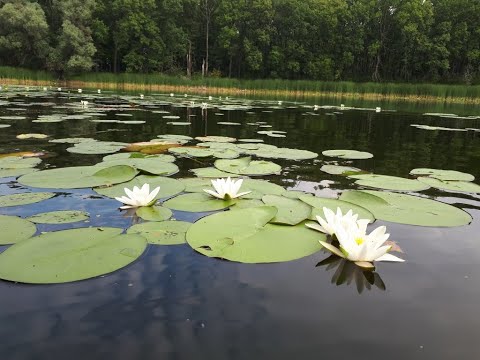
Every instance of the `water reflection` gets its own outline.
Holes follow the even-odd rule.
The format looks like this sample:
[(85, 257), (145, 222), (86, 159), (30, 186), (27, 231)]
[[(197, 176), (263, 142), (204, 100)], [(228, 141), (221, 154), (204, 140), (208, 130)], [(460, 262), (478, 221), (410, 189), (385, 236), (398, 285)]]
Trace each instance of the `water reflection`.
[(347, 286), (351, 285), (355, 285), (358, 293), (361, 294), (366, 290), (370, 290), (376, 288), (382, 291), (386, 291), (386, 286), (379, 274), (377, 272), (363, 269), (352, 262), (334, 255), (332, 255), (317, 264), (316, 267), (325, 267), (325, 270), (329, 271), (333, 270), (334, 273), (330, 282), (338, 286), (346, 284)]

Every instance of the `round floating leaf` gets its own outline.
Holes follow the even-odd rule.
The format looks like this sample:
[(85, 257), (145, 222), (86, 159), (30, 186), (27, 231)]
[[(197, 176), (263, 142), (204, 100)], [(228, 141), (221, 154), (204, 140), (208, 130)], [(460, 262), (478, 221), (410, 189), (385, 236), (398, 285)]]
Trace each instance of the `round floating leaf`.
[(299, 200), (286, 198), (286, 197), (275, 195), (265, 195), (261, 200), (267, 205), (276, 207), (278, 211), (276, 215), (270, 222), (275, 224), (296, 225), (305, 220), (310, 216), (312, 210), (310, 206), (303, 202)]
[(298, 199), (302, 196), (313, 196), (313, 194), (304, 192), (302, 191), (294, 190), (290, 190), (285, 192), (281, 195), (284, 197), (292, 199)]
[(358, 185), (370, 187), (389, 190), (400, 191), (422, 191), (430, 188), (430, 186), (417, 180), (401, 178), (401, 177), (390, 176), (373, 174), (366, 174), (362, 175), (352, 175), (348, 177), (358, 180), (354, 183)]
[(316, 216), (320, 216), (325, 219), (325, 216), (323, 210), (324, 207), (336, 212), (339, 207), (344, 215), (346, 213), (351, 209), (354, 214), (358, 214), (358, 219), (367, 219), (371, 222), (375, 222), (375, 217), (370, 211), (363, 207), (345, 201), (334, 199), (326, 198), (322, 198), (314, 196), (305, 195), (303, 196), (299, 196), (300, 200), (313, 207), (310, 217), (311, 220), (316, 220)]
[(44, 134), (34, 133), (30, 133), (26, 134), (20, 134), (15, 137), (18, 139), (22, 139), (20, 140), (29, 139), (43, 139), (48, 138), (48, 135)]
[(443, 181), (438, 179), (427, 177), (419, 177), (418, 180), (423, 183), (434, 188), (447, 191), (459, 192), (474, 193), (480, 193), (480, 185), (475, 184), (471, 182), (463, 181)]
[(193, 138), (189, 136), (172, 134), (166, 134), (162, 135), (158, 135), (158, 138), (167, 140), (180, 141), (188, 141), (193, 140)]
[(123, 149), (123, 148), (129, 144), (124, 143), (114, 142), (90, 141), (84, 141), (86, 142), (81, 142), (74, 145), (73, 147), (67, 148), (67, 151), (71, 153), (86, 154), (107, 154), (114, 153)]
[(266, 161), (252, 161), (250, 157), (245, 157), (237, 159), (229, 160), (219, 160), (215, 161), (214, 166), (218, 169), (225, 172), (231, 173), (235, 173), (241, 175), (257, 176), (258, 175), (267, 175), (279, 173), (281, 170), (281, 166), (272, 162)]
[(347, 176), (362, 173), (364, 173), (364, 171), (360, 169), (353, 167), (334, 165), (323, 165), (320, 170), (326, 173), (333, 175), (340, 175)]
[(164, 152), (171, 148), (181, 146), (181, 144), (177, 142), (171, 140), (165, 141), (161, 141), (155, 142), (146, 142), (134, 143), (130, 144), (122, 150), (129, 152), (138, 152), (146, 154), (159, 154)]
[(0, 124), (0, 128), (7, 128), (12, 126), (9, 124)]
[(195, 139), (199, 141), (206, 142), (222, 142), (226, 143), (231, 142), (235, 142), (236, 140), (235, 138), (220, 136), (208, 136), (204, 137), (196, 137)]
[(248, 179), (244, 179), (240, 191), (243, 192), (251, 191), (251, 193), (244, 196), (242, 198), (251, 199), (262, 199), (266, 195), (275, 195), (280, 196), (284, 194), (286, 190), (282, 187), (265, 180)]
[(266, 148), (265, 146), (261, 146), (259, 149), (247, 151), (248, 154), (252, 155), (256, 155), (257, 157), (268, 158), (280, 159), (293, 160), (305, 160), (317, 158), (319, 154), (309, 151), (296, 149), (284, 148)]
[(370, 211), (377, 219), (393, 222), (411, 225), (439, 227), (451, 227), (467, 225), (471, 222), (472, 218), (467, 212), (453, 206), (433, 200), (402, 194), (388, 192), (374, 191), (347, 191), (341, 195), (340, 200), (346, 201), (363, 207)]
[(82, 142), (93, 141), (97, 141), (92, 138), (63, 138), (61, 139), (53, 139), (48, 141), (51, 143), (57, 143), (74, 144), (78, 144)]
[(192, 124), (189, 122), (167, 122), (167, 125), (178, 126), (189, 126)]
[(119, 165), (100, 169), (94, 166), (73, 167), (45, 170), (36, 172), (22, 176), (17, 181), (22, 184), (33, 187), (65, 189), (86, 188), (116, 184), (126, 182), (132, 179), (137, 175), (138, 171), (130, 166)]
[(227, 200), (223, 200), (214, 198), (210, 196), (205, 193), (189, 193), (187, 194), (180, 195), (167, 201), (163, 205), (168, 208), (179, 211), (192, 212), (208, 212), (222, 210), (228, 208), (236, 203), (236, 199)]
[(161, 206), (150, 206), (146, 207), (141, 207), (137, 209), (136, 214), (138, 216), (143, 219), (147, 221), (153, 221), (158, 222), (167, 220), (172, 217), (172, 212), (171, 210)]
[(24, 169), (32, 168), (41, 163), (42, 161), (41, 159), (33, 157), (28, 158), (24, 158), (19, 156), (9, 156), (0, 158), (0, 170)]
[(238, 177), (241, 175), (228, 173), (219, 170), (213, 167), (208, 167), (206, 168), (199, 168), (190, 170), (198, 177), (211, 178), (217, 178)]
[(345, 159), (349, 159), (353, 160), (358, 159), (366, 159), (373, 158), (373, 154), (366, 152), (362, 152), (354, 150), (329, 150), (321, 152), (323, 155), (329, 157), (335, 157)]
[(24, 193), (8, 195), (0, 196), (0, 207), (7, 207), (24, 205), (31, 204), (43, 201), (51, 198), (56, 195), (55, 193), (45, 192), (37, 192), (35, 193)]
[(4, 245), (13, 244), (31, 237), (35, 234), (37, 230), (35, 225), (31, 222), (27, 220), (14, 216), (0, 215), (0, 229), (2, 229), (2, 234), (0, 238), (0, 245)]
[(29, 168), (25, 169), (11, 169), (3, 170), (5, 169), (0, 169), (0, 178), (11, 177), (16, 177), (24, 175), (38, 170), (36, 169)]
[(106, 156), (103, 159), (104, 162), (110, 161), (114, 161), (126, 159), (132, 159), (136, 158), (147, 159), (153, 159), (158, 161), (167, 162), (173, 163), (175, 160), (175, 156), (161, 154), (157, 155), (150, 155), (136, 152), (130, 153), (131, 152), (127, 153), (119, 153)]
[(79, 211), (56, 211), (52, 212), (49, 212), (37, 214), (26, 219), (34, 223), (45, 224), (64, 224), (77, 222), (84, 221), (89, 219), (89, 215), (87, 212)]
[(107, 187), (95, 188), (94, 191), (102, 195), (112, 198), (124, 196), (125, 194), (124, 188), (133, 189), (134, 186), (141, 187), (145, 184), (149, 184), (151, 191), (160, 185), (160, 190), (155, 199), (167, 198), (178, 194), (185, 190), (185, 185), (178, 180), (165, 177), (141, 175), (125, 183)]
[(71, 282), (91, 278), (109, 273), (122, 268), (136, 260), (144, 251), (147, 244), (144, 238), (138, 235), (120, 235), (123, 229), (111, 228), (81, 228), (47, 233), (19, 242), (0, 254), (0, 278), (5, 280), (24, 283), (47, 284)]
[(192, 224), (187, 222), (179, 221), (164, 221), (162, 222), (153, 222), (138, 224), (133, 226), (127, 230), (127, 234), (138, 234), (144, 237), (148, 243), (156, 245), (175, 245), (184, 244), (186, 241), (186, 233)]
[[(232, 126), (239, 126), (243, 125), (241, 123), (233, 122), (217, 122), (217, 125)], [(216, 115), (221, 115), (221, 116), (225, 114), (218, 114)]]
[(193, 147), (175, 147), (177, 148), (173, 148), (169, 149), (169, 152), (176, 154), (178, 154), (195, 157), (208, 157), (213, 155), (213, 151), (209, 149), (205, 149)]
[(172, 175), (178, 172), (179, 170), (178, 166), (172, 163), (168, 162), (160, 161), (154, 157), (150, 157), (142, 158), (127, 158), (102, 162), (95, 165), (98, 168), (106, 168), (116, 166), (128, 166), (148, 174), (167, 176)]
[(277, 208), (264, 206), (259, 207), (219, 213), (201, 219), (191, 226), (187, 233), (187, 241), (192, 248), (206, 256), (220, 258), (245, 263), (266, 263), (290, 261), (310, 255), (322, 249), (318, 241), (327, 239), (324, 235), (305, 227), (303, 223), (296, 226), (287, 226), (266, 224), (277, 215)]
[(262, 143), (265, 141), (261, 139), (238, 139), (239, 142), (252, 143)]
[(457, 171), (426, 168), (419, 168), (413, 169), (410, 173), (411, 175), (420, 176), (426, 176), (437, 179), (443, 181), (466, 181), (468, 182), (476, 180), (474, 176), (470, 174)]
[(220, 159), (234, 159), (239, 157), (240, 155), (240, 153), (234, 150), (230, 149), (215, 149), (213, 156)]
[(235, 211), (243, 209), (252, 208), (261, 206), (265, 206), (265, 204), (263, 201), (256, 199), (239, 199), (235, 205), (229, 209), (232, 211)]

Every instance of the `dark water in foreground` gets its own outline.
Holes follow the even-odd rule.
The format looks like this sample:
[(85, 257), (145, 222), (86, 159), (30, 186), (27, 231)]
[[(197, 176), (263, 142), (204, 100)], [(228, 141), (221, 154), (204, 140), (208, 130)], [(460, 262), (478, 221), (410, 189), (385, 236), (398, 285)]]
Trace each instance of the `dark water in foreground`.
[[(474, 219), (472, 225), (455, 228), (425, 228), (376, 221), (375, 226), (385, 225), (404, 251), (405, 264), (378, 263), (376, 279), (368, 279), (354, 267), (339, 263), (316, 267), (329, 254), (321, 252), (298, 261), (267, 265), (246, 265), (210, 259), (194, 252), (189, 246), (150, 246), (142, 257), (130, 266), (107, 276), (71, 284), (32, 286), (0, 281), (0, 358), (10, 360), (75, 359), (321, 359), (475, 359), (480, 357), (478, 305), (480, 298), (480, 196), (427, 190), (424, 194), (465, 209)], [(94, 123), (87, 120), (69, 120), (59, 123), (30, 123), (37, 115), (58, 112), (74, 113), (72, 109), (60, 109), (49, 106), (21, 106), (30, 102), (76, 103), (80, 100), (45, 96), (33, 99), (18, 95), (10, 98), (0, 106), (0, 115), (23, 115), (25, 120), (0, 120), (12, 127), (0, 129), (0, 153), (45, 150), (51, 155), (42, 165), (68, 166), (94, 164), (103, 156), (71, 154), (65, 151), (67, 145), (52, 144), (45, 140), (16, 140), (15, 135), (28, 132), (49, 134), (53, 138), (80, 136), (128, 142), (147, 141), (165, 133), (189, 135), (223, 135), (244, 138), (260, 137), (245, 122), (263, 121), (288, 134), (285, 139), (265, 138), (265, 143), (319, 152), (329, 149), (349, 148), (373, 152), (374, 159), (351, 162), (355, 166), (377, 173), (407, 177), (410, 170), (417, 167), (434, 167), (468, 172), (480, 179), (480, 132), (422, 131), (409, 125), (414, 123), (448, 127), (480, 128), (480, 119), (470, 120), (429, 117), (410, 112), (339, 111), (343, 114), (325, 115), (338, 110), (318, 110), (316, 115), (303, 115), (310, 110), (288, 103), (282, 105), (259, 103), (250, 112), (209, 110), (207, 122), (201, 116), (201, 110), (158, 104), (128, 112), (134, 116), (127, 120), (147, 120), (144, 125), (125, 125)], [(92, 214), (91, 224), (128, 227), (133, 220), (118, 213), (116, 200), (90, 198), (91, 190), (67, 190), (64, 195), (38, 204), (0, 209), (0, 214), (28, 215), (49, 210), (84, 209)], [(356, 188), (352, 181), (320, 172), (321, 165), (333, 159), (320, 157), (303, 162), (276, 161), (284, 167), (282, 175), (268, 179), (283, 186), (330, 197), (347, 188)], [(187, 121), (187, 110), (193, 115), (190, 127), (175, 127), (150, 110), (167, 110)], [(211, 160), (176, 162), (183, 171), (175, 177), (189, 176), (187, 168), (208, 166)], [(0, 195), (22, 191), (11, 177), (0, 180)], [(40, 232), (82, 226), (74, 224), (67, 226), (39, 226)], [(217, 121), (236, 121), (244, 124), (237, 127), (216, 125)], [(116, 109), (101, 118), (121, 119)], [(177, 212), (176, 219), (194, 221), (191, 216)], [(151, 97), (160, 101), (171, 101), (166, 97)]]

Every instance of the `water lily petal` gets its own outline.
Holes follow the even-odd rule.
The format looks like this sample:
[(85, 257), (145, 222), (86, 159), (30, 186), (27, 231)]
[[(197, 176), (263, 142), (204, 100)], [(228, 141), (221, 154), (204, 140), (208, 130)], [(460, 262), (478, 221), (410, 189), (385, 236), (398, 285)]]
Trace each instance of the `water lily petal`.
[(337, 248), (329, 243), (323, 241), (319, 241), (322, 246), (329, 251), (338, 256), (342, 258), (345, 258), (344, 254)]
[(405, 262), (405, 260), (397, 257), (391, 254), (388, 254), (388, 253), (376, 259), (376, 261), (382, 261), (399, 262)]

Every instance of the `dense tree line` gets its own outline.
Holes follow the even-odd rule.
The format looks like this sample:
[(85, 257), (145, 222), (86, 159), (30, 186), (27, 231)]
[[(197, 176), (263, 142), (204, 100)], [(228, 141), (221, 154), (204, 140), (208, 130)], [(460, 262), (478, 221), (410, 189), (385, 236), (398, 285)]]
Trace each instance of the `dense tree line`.
[(459, 81), (469, 83), (480, 79), (480, 1), (466, 0), (37, 0), (0, 0), (0, 63), (6, 65), (50, 70), (62, 76), (88, 71), (129, 72), (161, 72), (174, 74), (243, 77), (330, 80)]

